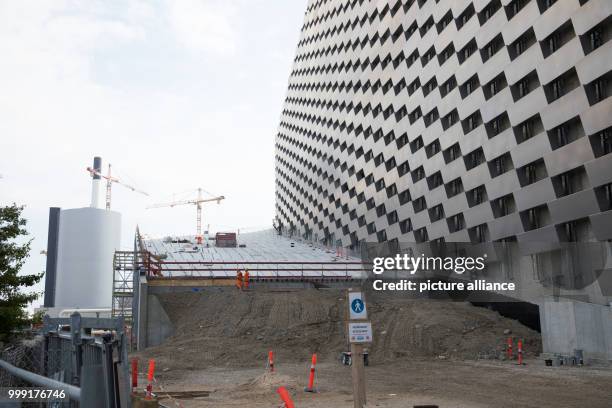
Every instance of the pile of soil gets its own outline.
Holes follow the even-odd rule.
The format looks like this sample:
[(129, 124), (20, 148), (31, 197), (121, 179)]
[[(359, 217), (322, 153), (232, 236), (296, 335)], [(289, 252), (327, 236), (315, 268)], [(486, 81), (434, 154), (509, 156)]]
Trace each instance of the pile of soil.
[[(347, 308), (344, 290), (334, 289), (312, 289), (293, 291), (260, 290), (241, 292), (231, 288), (211, 288), (203, 291), (190, 293), (171, 293), (158, 295), (175, 328), (175, 334), (163, 344), (146, 350), (143, 357), (156, 359), (160, 367), (183, 370), (200, 369), (211, 366), (246, 367), (266, 366), (268, 350), (274, 350), (276, 363), (309, 361), (311, 354), (316, 352), (320, 361), (339, 360), (341, 352), (348, 349), (345, 334)], [(378, 364), (399, 359), (504, 359), (505, 340), (510, 336), (523, 339), (526, 357), (540, 354), (540, 334), (514, 320), (505, 318), (496, 312), (467, 303), (424, 299), (413, 299), (386, 292), (367, 293), (368, 315), (374, 327), (374, 341), (369, 350), (371, 364)]]

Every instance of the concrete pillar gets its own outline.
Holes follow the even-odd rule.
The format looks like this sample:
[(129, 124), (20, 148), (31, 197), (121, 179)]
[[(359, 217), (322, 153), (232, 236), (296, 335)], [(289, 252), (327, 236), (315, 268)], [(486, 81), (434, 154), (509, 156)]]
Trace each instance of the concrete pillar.
[(562, 299), (558, 300), (550, 298), (540, 303), (540, 320), (544, 353), (558, 354), (572, 356), (577, 349), (582, 350), (585, 360), (612, 361), (612, 311), (610, 306)]
[(137, 350), (142, 350), (146, 348), (147, 344), (147, 331), (148, 293), (148, 284), (145, 282), (141, 282), (137, 290), (139, 290), (138, 299), (138, 310), (137, 329)]

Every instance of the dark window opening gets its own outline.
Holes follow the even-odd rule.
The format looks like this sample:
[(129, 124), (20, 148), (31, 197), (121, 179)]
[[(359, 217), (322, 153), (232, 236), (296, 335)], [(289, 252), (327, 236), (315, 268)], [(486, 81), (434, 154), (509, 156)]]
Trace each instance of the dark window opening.
[(548, 131), (548, 135), (550, 143), (552, 149), (555, 150), (568, 144), (584, 136), (585, 135), (579, 115), (573, 118)]
[(482, 185), (470, 190), (466, 193), (469, 207), (473, 207), (487, 201), (487, 193), (484, 185)]
[(609, 71), (608, 73), (596, 79), (585, 86), (586, 93), (590, 105), (593, 105), (602, 101), (608, 97), (612, 94), (612, 71)]
[(535, 230), (547, 225), (550, 223), (550, 216), (547, 205), (541, 205), (522, 212), (520, 215), (523, 225), (525, 231)]
[(470, 237), (470, 240), (474, 243), (481, 243), (485, 242), (489, 240), (489, 235), (488, 228), (486, 224), (481, 224), (468, 230), (468, 233)]
[(460, 14), (456, 20), (457, 31), (458, 30), (460, 30), (464, 25), (468, 23), (472, 16), (474, 16), (475, 12), (474, 6), (471, 2), (468, 7)]
[(413, 200), (413, 205), (415, 213), (421, 212), (427, 208), (425, 198), (426, 197), (422, 196), (415, 200)]
[(402, 220), (400, 223), (400, 229), (401, 233), (405, 234), (411, 231), (412, 231), (412, 225), (411, 220), (409, 217), (408, 219)]
[(469, 95), (475, 91), (480, 85), (477, 74), (475, 74), (463, 84), (460, 87), (460, 92), (463, 99), (464, 99)]
[(544, 161), (543, 159), (539, 159), (522, 167), (518, 169), (518, 173), (519, 181), (522, 187), (532, 184), (543, 179), (547, 177), (547, 173)]
[(519, 13), (522, 9), (528, 2), (530, 0), (514, 0), (508, 4), (505, 8), (508, 20), (510, 20)]
[(511, 91), (513, 98), (515, 102), (521, 99), (540, 86), (539, 79), (535, 70), (534, 70), (528, 74), (516, 83), (511, 87)]
[(489, 164), (489, 168), (492, 179), (493, 178), (497, 177), (509, 171), (514, 168), (512, 160), (509, 152), (508, 152), (492, 160)]
[(452, 233), (459, 231), (465, 228), (465, 222), (464, 217), (462, 213), (458, 213), (458, 214), (452, 216), (448, 218), (447, 219), (448, 229), (449, 227), (449, 232)]
[(444, 210), (442, 204), (439, 204), (428, 210), (429, 211), (430, 222), (435, 222), (440, 220), (444, 218)]
[(539, 114), (537, 114), (527, 119), (515, 127), (514, 128), (514, 133), (518, 144), (522, 143), (530, 139), (536, 135), (543, 131), (543, 125)]
[(612, 153), (612, 127), (610, 127), (590, 136), (591, 144), (595, 157), (600, 157)]
[(560, 98), (579, 86), (580, 84), (577, 74), (574, 68), (572, 68), (549, 83), (550, 84), (545, 85), (544, 89), (548, 102), (550, 103)]
[(542, 52), (545, 59), (554, 53), (573, 38), (575, 37), (575, 33), (570, 19), (558, 28), (541, 42)]
[(503, 72), (487, 83), (484, 87), (484, 94), (486, 101), (492, 97), (498, 93), (507, 86), (507, 82)]
[(583, 190), (588, 186), (588, 180), (584, 166), (579, 167), (558, 175), (551, 179), (557, 198), (573, 194)]
[(612, 210), (612, 182), (604, 185), (600, 186), (595, 189), (595, 192), (601, 212), (606, 211)]
[(440, 88), (440, 93), (443, 98), (445, 96), (455, 88), (457, 84), (454, 76), (451, 76), (448, 80), (444, 82)]
[(513, 213), (516, 211), (516, 206), (514, 198), (512, 194), (509, 194), (496, 199), (491, 202), (492, 208), (495, 218), (503, 217)]
[(447, 198), (450, 198), (455, 196), (463, 192), (463, 185), (460, 177), (453, 180), (446, 184), (445, 189), (446, 187)]
[(465, 165), (467, 170), (471, 170), (471, 169), (476, 167), (483, 163), (485, 159), (484, 153), (482, 148), (479, 148), (475, 150), (464, 156)]
[(492, 138), (498, 135), (510, 127), (509, 117), (506, 111), (500, 115), (496, 117), (486, 124), (485, 127), (489, 138)]

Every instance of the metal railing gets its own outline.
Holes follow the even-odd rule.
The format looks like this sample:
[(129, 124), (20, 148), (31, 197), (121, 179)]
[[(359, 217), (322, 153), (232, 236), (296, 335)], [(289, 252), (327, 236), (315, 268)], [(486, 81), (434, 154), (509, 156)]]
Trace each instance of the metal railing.
[(0, 387), (27, 387), (36, 386), (65, 390), (70, 401), (51, 401), (44, 405), (37, 403), (30, 403), (22, 406), (48, 406), (52, 402), (54, 407), (68, 407), (107, 408), (130, 407), (129, 382), (126, 341), (122, 318), (84, 318), (75, 312), (70, 318), (51, 318), (45, 316), (41, 335), (8, 347), (0, 352)]
[(349, 279), (361, 276), (369, 264), (357, 261), (225, 261), (157, 261), (152, 268), (148, 262), (144, 264), (148, 279), (171, 279), (188, 277), (193, 278), (212, 278), (235, 277), (237, 271), (248, 270), (252, 279), (257, 280), (264, 280), (272, 278), (300, 278), (304, 279), (313, 278), (342, 278)]

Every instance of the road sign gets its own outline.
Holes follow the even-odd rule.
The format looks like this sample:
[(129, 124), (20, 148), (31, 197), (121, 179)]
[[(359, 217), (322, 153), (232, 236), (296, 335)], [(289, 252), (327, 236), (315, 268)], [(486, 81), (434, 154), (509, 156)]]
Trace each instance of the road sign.
[(349, 340), (352, 343), (368, 343), (372, 342), (372, 329), (371, 322), (364, 322), (356, 323), (352, 322), (348, 324)]
[(349, 292), (349, 306), (350, 320), (356, 320), (367, 319), (367, 314), (366, 305), (363, 296), (361, 292)]

